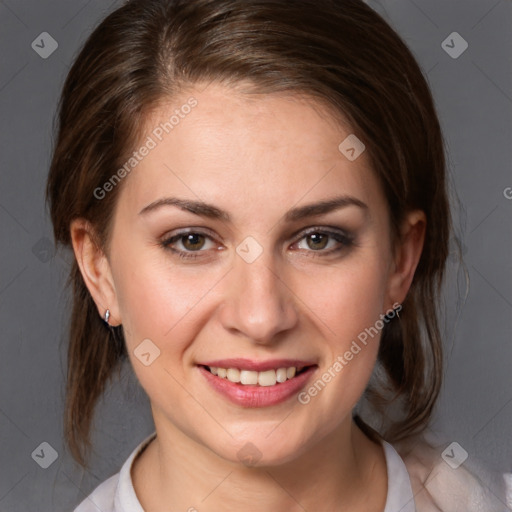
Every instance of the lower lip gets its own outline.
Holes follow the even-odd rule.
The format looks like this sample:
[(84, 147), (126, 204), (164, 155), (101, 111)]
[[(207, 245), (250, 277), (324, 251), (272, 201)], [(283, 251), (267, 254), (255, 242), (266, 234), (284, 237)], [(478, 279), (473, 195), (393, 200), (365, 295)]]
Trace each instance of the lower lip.
[(300, 391), (306, 384), (308, 380), (316, 370), (316, 366), (310, 367), (295, 377), (284, 382), (272, 386), (244, 385), (238, 383), (234, 383), (224, 378), (217, 377), (202, 366), (198, 366), (200, 372), (214, 389), (232, 402), (240, 406), (254, 408), (272, 406), (284, 402)]

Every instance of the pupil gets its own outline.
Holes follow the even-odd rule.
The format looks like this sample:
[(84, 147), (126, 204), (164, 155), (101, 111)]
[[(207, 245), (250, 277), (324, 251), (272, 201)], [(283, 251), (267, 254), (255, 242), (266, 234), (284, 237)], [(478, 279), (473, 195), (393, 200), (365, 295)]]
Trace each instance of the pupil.
[[(198, 241), (198, 239), (203, 235), (197, 234), (190, 234), (185, 236), (185, 246), (191, 249), (198, 248), (193, 246), (197, 245), (201, 245)], [(191, 244), (192, 246), (191, 248), (190, 246)]]
[(317, 233), (310, 235), (310, 236), (313, 242), (313, 246), (315, 244), (317, 244), (317, 248), (319, 243), (321, 248), (325, 247), (325, 243), (321, 244), (328, 238), (326, 236), (318, 233)]

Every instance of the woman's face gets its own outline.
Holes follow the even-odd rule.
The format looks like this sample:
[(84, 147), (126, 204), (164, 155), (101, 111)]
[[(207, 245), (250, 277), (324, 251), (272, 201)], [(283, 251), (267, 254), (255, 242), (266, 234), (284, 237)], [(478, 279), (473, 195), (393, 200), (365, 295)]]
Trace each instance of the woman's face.
[[(179, 436), (199, 449), (233, 461), (243, 460), (271, 464), (287, 462), (351, 423), (351, 410), (365, 389), (375, 363), (382, 324), (382, 315), (405, 296), (403, 280), (394, 264), (387, 204), (364, 151), (342, 152), (338, 147), (352, 132), (335, 124), (316, 103), (281, 95), (245, 95), (215, 84), (200, 92), (195, 90), (152, 114), (140, 143), (153, 146), (124, 180), (115, 211), (108, 261), (115, 294), (109, 306), (115, 323), (123, 324), (129, 356), (137, 376), (150, 399), (157, 431)], [(182, 109), (179, 121), (167, 134), (161, 127), (192, 96), (198, 101), (195, 107)], [(178, 199), (184, 206), (170, 204)], [(248, 384), (232, 382), (241, 379)]]

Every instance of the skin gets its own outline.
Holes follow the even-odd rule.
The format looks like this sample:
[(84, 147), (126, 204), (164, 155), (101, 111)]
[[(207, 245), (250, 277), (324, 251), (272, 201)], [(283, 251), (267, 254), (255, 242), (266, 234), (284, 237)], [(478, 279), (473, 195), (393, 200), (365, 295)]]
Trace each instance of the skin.
[[(199, 104), (149, 153), (123, 182), (115, 212), (108, 251), (103, 251), (93, 243), (93, 229), (81, 218), (71, 224), (73, 245), (80, 269), (102, 317), (108, 306), (113, 326), (122, 323), (133, 368), (150, 400), (157, 436), (131, 468), (136, 493), (145, 510), (252, 511), (382, 511), (386, 500), (387, 478), (383, 448), (367, 438), (354, 424), (350, 413), (369, 381), (377, 355), (380, 334), (371, 340), (307, 405), (301, 405), (295, 397), (275, 406), (250, 409), (230, 403), (207, 384), (195, 365), (202, 361), (231, 357), (255, 359), (296, 358), (316, 361), (318, 367), (310, 383), (320, 377), (359, 335), (397, 302), (401, 303), (408, 292), (424, 242), (425, 216), (421, 211), (410, 212), (402, 225), (400, 244), (392, 247), (388, 206), (365, 152), (351, 162), (337, 148), (351, 132), (349, 125), (336, 123), (319, 103), (296, 96), (280, 94), (254, 96), (214, 83), (204, 90), (194, 89), (155, 110), (148, 119), (145, 136), (193, 94)], [(367, 204), (367, 208), (350, 205), (322, 215), (288, 223), (282, 219), (290, 208), (328, 199), (335, 195), (350, 195)], [(169, 196), (208, 202), (229, 213), (232, 221), (205, 218), (171, 205), (140, 214), (143, 207)], [(160, 243), (186, 227), (207, 235), (186, 245), (186, 238), (173, 243), (174, 249), (201, 255), (196, 260), (181, 259)], [(353, 235), (354, 244), (344, 245), (329, 236), (324, 244), (302, 232), (310, 227), (326, 230), (329, 226)], [(134, 355), (135, 348), (147, 337), (160, 349), (160, 356), (146, 367)], [(264, 250), (254, 262), (248, 264), (235, 250), (248, 235), (254, 238)], [(255, 467), (245, 467), (236, 454), (250, 441), (262, 455)]]

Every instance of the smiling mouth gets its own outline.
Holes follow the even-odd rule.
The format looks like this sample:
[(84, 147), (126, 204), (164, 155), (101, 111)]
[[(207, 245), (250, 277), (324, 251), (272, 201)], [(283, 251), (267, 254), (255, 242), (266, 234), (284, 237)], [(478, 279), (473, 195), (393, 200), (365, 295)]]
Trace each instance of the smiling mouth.
[(200, 365), (205, 369), (219, 378), (244, 386), (257, 386), (266, 387), (284, 383), (297, 377), (313, 366), (307, 366), (297, 367), (293, 366), (289, 367), (284, 367), (262, 371), (245, 370), (236, 368), (225, 368)]

